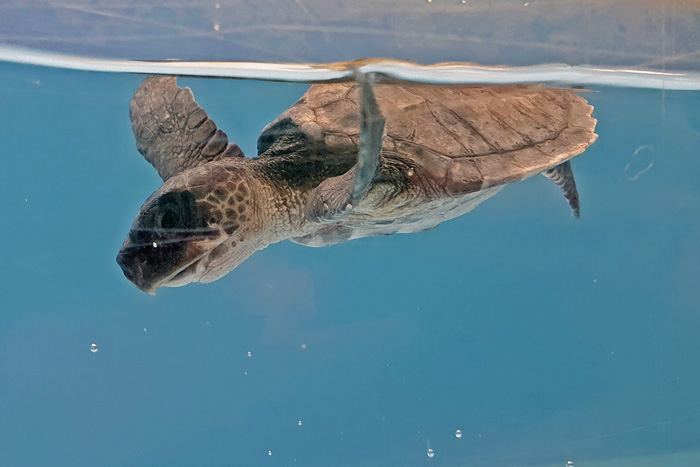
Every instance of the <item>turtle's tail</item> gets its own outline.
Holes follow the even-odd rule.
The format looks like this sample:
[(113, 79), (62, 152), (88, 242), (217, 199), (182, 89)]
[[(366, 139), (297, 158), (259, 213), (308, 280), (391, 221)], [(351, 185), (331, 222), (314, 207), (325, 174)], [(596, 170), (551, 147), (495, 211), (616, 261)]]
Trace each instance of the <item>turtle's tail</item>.
[(562, 191), (569, 204), (573, 214), (576, 218), (580, 218), (580, 211), (579, 196), (577, 190), (573, 172), (571, 166), (570, 161), (566, 161), (566, 162), (546, 170), (541, 174), (554, 182)]

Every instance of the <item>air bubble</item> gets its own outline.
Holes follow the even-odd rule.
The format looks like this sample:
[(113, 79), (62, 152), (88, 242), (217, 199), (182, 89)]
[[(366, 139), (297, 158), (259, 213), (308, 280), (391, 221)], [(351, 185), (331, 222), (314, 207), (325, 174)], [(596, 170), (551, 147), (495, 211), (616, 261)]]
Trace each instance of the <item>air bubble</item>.
[(429, 458), (433, 458), (435, 454), (433, 449), (432, 448), (428, 448), (427, 455)]
[(213, 28), (215, 32), (216, 31), (219, 31), (220, 29), (220, 25), (218, 24), (214, 24)]
[(574, 467), (574, 465), (572, 461), (568, 461), (567, 460), (566, 467)]
[(270, 449), (268, 452), (268, 456), (272, 456), (272, 452)]
[(252, 357), (252, 352), (250, 351), (248, 351), (247, 354), (248, 357)]
[(624, 174), (629, 181), (636, 181), (653, 167), (654, 163), (652, 154), (654, 150), (653, 145), (646, 144), (638, 147), (634, 152), (630, 161), (625, 165)]
[(92, 343), (90, 346), (90, 349), (92, 353), (95, 353), (99, 351), (98, 347), (96, 343)]
[(157, 248), (158, 246), (157, 242), (153, 242), (152, 244), (153, 248)]
[(462, 433), (460, 429), (457, 429), (455, 433), (455, 437), (457, 438), (461, 438), (462, 437)]
[(298, 426), (302, 426), (302, 421), (300, 420), (298, 420)]

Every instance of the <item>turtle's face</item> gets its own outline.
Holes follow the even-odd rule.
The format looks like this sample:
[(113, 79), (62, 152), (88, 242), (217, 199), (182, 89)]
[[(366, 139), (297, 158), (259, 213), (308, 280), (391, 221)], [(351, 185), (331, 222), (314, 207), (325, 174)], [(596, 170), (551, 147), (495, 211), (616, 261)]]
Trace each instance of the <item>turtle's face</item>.
[[(228, 193), (220, 183), (213, 186), (202, 184), (192, 186), (192, 177), (177, 176), (170, 179), (143, 204), (117, 257), (117, 261), (128, 279), (143, 291), (153, 295), (160, 286), (176, 287), (193, 282), (211, 282), (223, 276), (244, 260), (258, 248), (247, 245), (243, 238), (254, 239), (249, 225), (241, 225), (240, 218), (244, 219), (245, 205), (250, 205), (250, 200), (243, 200), (244, 209), (240, 212), (235, 204), (228, 201), (228, 195), (235, 196), (236, 192)], [(212, 178), (204, 176), (205, 180), (212, 184)], [(215, 194), (226, 195), (222, 201)]]

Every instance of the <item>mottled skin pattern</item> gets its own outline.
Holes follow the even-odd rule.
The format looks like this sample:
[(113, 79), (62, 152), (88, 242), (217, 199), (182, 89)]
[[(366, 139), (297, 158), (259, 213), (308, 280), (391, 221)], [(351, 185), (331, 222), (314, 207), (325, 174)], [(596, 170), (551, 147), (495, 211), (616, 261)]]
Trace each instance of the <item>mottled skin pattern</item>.
[[(298, 102), (265, 129), (258, 140), (258, 158), (246, 158), (195, 102), (190, 89), (177, 87), (175, 77), (147, 77), (135, 93), (130, 110), (138, 150), (158, 171), (165, 183), (144, 203), (119, 253), (118, 261), (128, 279), (144, 291), (154, 293), (161, 286), (178, 286), (193, 282), (211, 282), (226, 274), (256, 251), (285, 239), (309, 246), (322, 246), (368, 236), (421, 231), (468, 212), (507, 184), (541, 172), (561, 187), (578, 216), (578, 195), (568, 159), (584, 150), (596, 139), (590, 105), (569, 90), (539, 90), (523, 87), (442, 88), (376, 86), (377, 100), (368, 81), (363, 76), (359, 87), (343, 84), (312, 87)], [(467, 103), (455, 101), (460, 95)], [(510, 108), (516, 116), (507, 117)]]
[[(167, 280), (163, 285), (176, 286), (191, 282), (194, 276), (200, 282), (210, 282), (223, 276), (256, 251), (285, 239), (292, 239), (299, 243), (315, 247), (350, 240), (353, 229), (345, 226), (358, 223), (361, 218), (387, 219), (386, 224), (378, 227), (375, 234), (380, 234), (401, 211), (401, 204), (411, 205), (431, 197), (439, 198), (439, 187), (430, 187), (430, 182), (409, 184), (409, 178), (402, 184), (375, 183), (357, 210), (341, 222), (321, 223), (308, 221), (306, 210), (311, 193), (326, 176), (317, 178), (316, 182), (306, 179), (296, 180), (288, 171), (297, 164), (288, 165), (275, 159), (230, 158), (209, 163), (186, 171), (169, 179), (144, 204), (120, 253), (120, 261), (128, 278), (150, 292), (153, 286), (148, 279), (148, 271), (168, 271)], [(194, 202), (183, 210), (176, 209), (175, 221), (165, 226), (161, 225), (164, 213), (172, 204), (172, 200), (163, 205), (157, 205), (166, 195), (187, 193)], [(381, 209), (382, 214), (371, 216), (364, 213), (383, 205), (390, 199), (395, 203), (393, 209)], [(352, 160), (328, 173), (329, 177), (352, 168)], [(196, 220), (186, 225), (182, 224), (191, 214)], [(151, 210), (158, 212), (155, 216), (143, 215)], [(392, 167), (385, 172), (392, 173)]]

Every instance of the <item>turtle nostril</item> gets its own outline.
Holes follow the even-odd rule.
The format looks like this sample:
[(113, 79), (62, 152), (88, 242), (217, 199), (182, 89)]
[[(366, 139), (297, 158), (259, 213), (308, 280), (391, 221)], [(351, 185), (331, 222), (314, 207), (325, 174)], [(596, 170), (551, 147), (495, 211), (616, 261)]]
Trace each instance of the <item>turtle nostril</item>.
[(118, 264), (121, 268), (126, 278), (131, 282), (139, 286), (143, 281), (143, 274), (142, 263), (135, 257), (133, 253), (128, 250), (123, 248), (118, 254), (116, 259)]
[(124, 269), (126, 261), (125, 260), (125, 255), (123, 250), (119, 252), (116, 258), (116, 260), (119, 265), (122, 269)]
[(144, 271), (143, 267), (145, 263), (137, 259), (133, 254), (131, 255), (124, 251), (120, 251), (117, 257), (117, 262), (121, 268), (125, 277), (132, 283), (141, 289), (149, 293), (154, 293), (151, 289), (153, 281), (144, 277)]
[(134, 278), (134, 274), (129, 264), (128, 257), (126, 253), (122, 249), (117, 256), (116, 260), (118, 264), (121, 268), (124, 274), (129, 281), (133, 282)]

